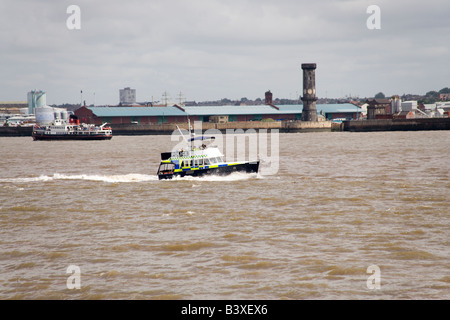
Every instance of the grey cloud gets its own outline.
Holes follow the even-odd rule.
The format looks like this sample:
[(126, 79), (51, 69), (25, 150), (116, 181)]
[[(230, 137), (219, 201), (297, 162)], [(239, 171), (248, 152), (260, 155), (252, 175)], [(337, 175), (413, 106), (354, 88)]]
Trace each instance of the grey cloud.
[(0, 5), (1, 16), (0, 23), (0, 65), (6, 77), (1, 80), (2, 89), (0, 100), (24, 100), (29, 89), (46, 90), (49, 103), (78, 102), (80, 87), (87, 92), (95, 92), (97, 103), (114, 104), (118, 99), (118, 89), (125, 86), (137, 88), (138, 101), (160, 96), (165, 89), (174, 95), (181, 90), (189, 100), (249, 97), (261, 97), (269, 87), (277, 97), (287, 97), (302, 87), (300, 64), (304, 62), (318, 62), (318, 95), (334, 97), (350, 93), (368, 96), (380, 91), (390, 94), (409, 92), (422, 93), (448, 85), (449, 29), (446, 15), (450, 10), (449, 1), (378, 1), (382, 14), (382, 30), (368, 30), (366, 8), (372, 2), (364, 0), (332, 1), (265, 0), (229, 1), (210, 0), (174, 1), (76, 1), (81, 9), (82, 30), (68, 30), (65, 23), (68, 16), (65, 9), (73, 2), (65, 1), (17, 1), (5, 0)]

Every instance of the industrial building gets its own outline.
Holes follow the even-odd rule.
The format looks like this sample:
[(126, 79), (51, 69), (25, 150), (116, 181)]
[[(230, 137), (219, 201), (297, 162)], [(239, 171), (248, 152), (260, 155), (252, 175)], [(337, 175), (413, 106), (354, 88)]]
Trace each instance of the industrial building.
[(404, 101), (398, 96), (393, 96), (392, 98), (386, 99), (369, 99), (366, 101), (367, 109), (367, 120), (394, 119), (406, 119), (423, 118), (444, 117), (448, 116), (449, 112), (444, 103), (444, 104), (437, 103), (424, 105), (425, 104), (419, 104), (418, 101)]
[[(176, 105), (164, 107), (82, 107), (74, 112), (82, 122), (100, 125), (105, 122), (113, 124), (129, 124), (133, 123), (140, 124), (186, 123), (188, 116), (191, 121), (216, 122), (222, 121), (229, 122), (262, 121), (293, 121), (302, 119), (302, 105), (271, 105), (235, 106), (180, 106)], [(342, 104), (320, 104), (316, 105), (318, 117), (324, 120), (332, 120), (337, 118), (344, 119), (358, 119), (361, 115), (361, 108), (355, 105), (348, 103)]]
[[(7, 109), (0, 108), (0, 126), (7, 126), (11, 127), (20, 126), (32, 126), (36, 124), (47, 125), (51, 123), (56, 119), (67, 120), (70, 112), (63, 108), (56, 108), (48, 106), (46, 100), (46, 93), (41, 90), (33, 90), (27, 93), (27, 103), (17, 103), (16, 105), (22, 108), (10, 108), (10, 110), (14, 110), (16, 114), (3, 114), (2, 112)], [(10, 107), (15, 105), (10, 103), (5, 105)]]
[(365, 102), (368, 104), (367, 109), (367, 119), (371, 120), (372, 119), (383, 119), (392, 118), (392, 112), (391, 99), (369, 99)]

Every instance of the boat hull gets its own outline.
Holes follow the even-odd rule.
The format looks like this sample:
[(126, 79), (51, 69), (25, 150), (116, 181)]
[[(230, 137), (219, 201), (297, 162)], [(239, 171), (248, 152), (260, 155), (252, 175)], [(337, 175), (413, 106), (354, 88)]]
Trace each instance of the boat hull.
[(112, 137), (112, 135), (46, 135), (32, 134), (33, 140), (110, 140)]
[(190, 169), (172, 173), (158, 174), (158, 178), (161, 180), (166, 179), (171, 179), (175, 177), (198, 177), (208, 175), (217, 175), (222, 176), (231, 174), (235, 172), (254, 173), (258, 173), (259, 164), (259, 160), (254, 162), (247, 162), (238, 164), (228, 165), (226, 164), (211, 168), (212, 167), (197, 169)]

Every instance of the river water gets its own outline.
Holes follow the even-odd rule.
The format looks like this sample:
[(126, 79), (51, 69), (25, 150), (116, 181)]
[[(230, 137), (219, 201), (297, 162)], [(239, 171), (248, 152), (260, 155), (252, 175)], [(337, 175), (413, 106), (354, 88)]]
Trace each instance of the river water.
[(174, 145), (169, 136), (115, 136), (111, 141), (32, 141), (31, 137), (0, 138), (0, 299), (343, 299), (450, 299), (450, 131), (364, 133), (333, 132), (279, 134), (278, 150), (262, 166), (276, 162), (278, 171), (267, 174), (235, 174), (225, 177), (194, 178), (159, 181), (156, 174), (161, 152), (168, 151)]

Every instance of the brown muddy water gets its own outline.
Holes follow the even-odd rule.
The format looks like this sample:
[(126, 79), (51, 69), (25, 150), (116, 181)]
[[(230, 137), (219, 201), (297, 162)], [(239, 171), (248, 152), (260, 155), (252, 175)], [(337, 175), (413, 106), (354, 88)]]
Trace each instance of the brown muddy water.
[[(116, 136), (110, 141), (34, 141), (30, 138), (0, 138), (0, 299), (450, 299), (450, 131), (445, 131), (351, 133), (343, 132), (279, 134), (279, 157), (271, 158), (279, 164), (276, 174), (235, 174), (225, 177), (194, 178), (159, 181), (156, 174), (161, 152), (170, 150), (170, 136)], [(78, 277), (79, 289), (68, 286), (74, 275)], [(78, 266), (79, 273), (67, 272), (68, 266)], [(379, 272), (372, 273), (374, 265)]]

